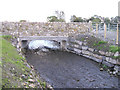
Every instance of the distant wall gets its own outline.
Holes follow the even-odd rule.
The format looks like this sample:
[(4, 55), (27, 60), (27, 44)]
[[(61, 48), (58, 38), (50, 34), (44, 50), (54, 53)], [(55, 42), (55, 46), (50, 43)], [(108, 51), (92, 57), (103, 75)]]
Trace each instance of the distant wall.
[(14, 36), (14, 35), (17, 36), (67, 36), (80, 33), (88, 32), (91, 28), (91, 26), (92, 28), (91, 23), (87, 23), (73, 22), (69, 23), (61, 22), (1, 22), (1, 26), (3, 27), (0, 27), (0, 30), (3, 34), (10, 34)]

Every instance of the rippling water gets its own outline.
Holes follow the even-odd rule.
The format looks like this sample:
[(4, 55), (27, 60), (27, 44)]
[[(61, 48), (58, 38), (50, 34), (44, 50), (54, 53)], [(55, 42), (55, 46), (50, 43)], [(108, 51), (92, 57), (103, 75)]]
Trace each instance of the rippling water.
[(40, 49), (45, 48), (54, 49), (55, 50), (60, 49), (60, 46), (58, 42), (47, 40), (33, 40), (35, 41), (31, 41), (28, 45), (28, 48), (31, 50)]

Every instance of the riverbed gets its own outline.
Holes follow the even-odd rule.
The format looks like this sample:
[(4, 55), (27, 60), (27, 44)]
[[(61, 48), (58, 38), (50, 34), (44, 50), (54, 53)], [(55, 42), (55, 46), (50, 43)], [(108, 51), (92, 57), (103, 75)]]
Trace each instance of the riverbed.
[(55, 88), (117, 88), (118, 86), (118, 78), (114, 76), (110, 76), (110, 74), (105, 71), (100, 71), (99, 64), (86, 58), (75, 54), (63, 51), (57, 51), (41, 52), (39, 55), (28, 51), (26, 54), (26, 58), (28, 62), (29, 63), (33, 65), (35, 69), (39, 72), (41, 77), (44, 79)]

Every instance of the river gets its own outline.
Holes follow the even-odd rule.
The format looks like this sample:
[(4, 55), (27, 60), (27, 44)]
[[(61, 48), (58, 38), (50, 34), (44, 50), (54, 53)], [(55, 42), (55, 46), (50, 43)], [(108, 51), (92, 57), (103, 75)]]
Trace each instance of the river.
[(44, 54), (41, 50), (41, 53), (39, 55), (29, 51), (26, 54), (26, 58), (28, 62), (29, 63), (33, 65), (35, 69), (39, 72), (41, 77), (44, 79), (55, 88), (114, 88), (118, 87), (118, 78), (113, 76), (111, 76), (105, 71), (100, 71), (98, 63), (95, 62), (81, 56), (71, 53), (63, 51), (54, 51), (44, 52)]

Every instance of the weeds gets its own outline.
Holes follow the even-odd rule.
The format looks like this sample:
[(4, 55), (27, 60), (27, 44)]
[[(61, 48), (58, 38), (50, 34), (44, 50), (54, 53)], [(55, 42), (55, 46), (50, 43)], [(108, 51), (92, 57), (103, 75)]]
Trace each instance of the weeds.
[(120, 52), (120, 47), (112, 45), (109, 47), (109, 51), (111, 52), (115, 52), (114, 53), (118, 51)]

